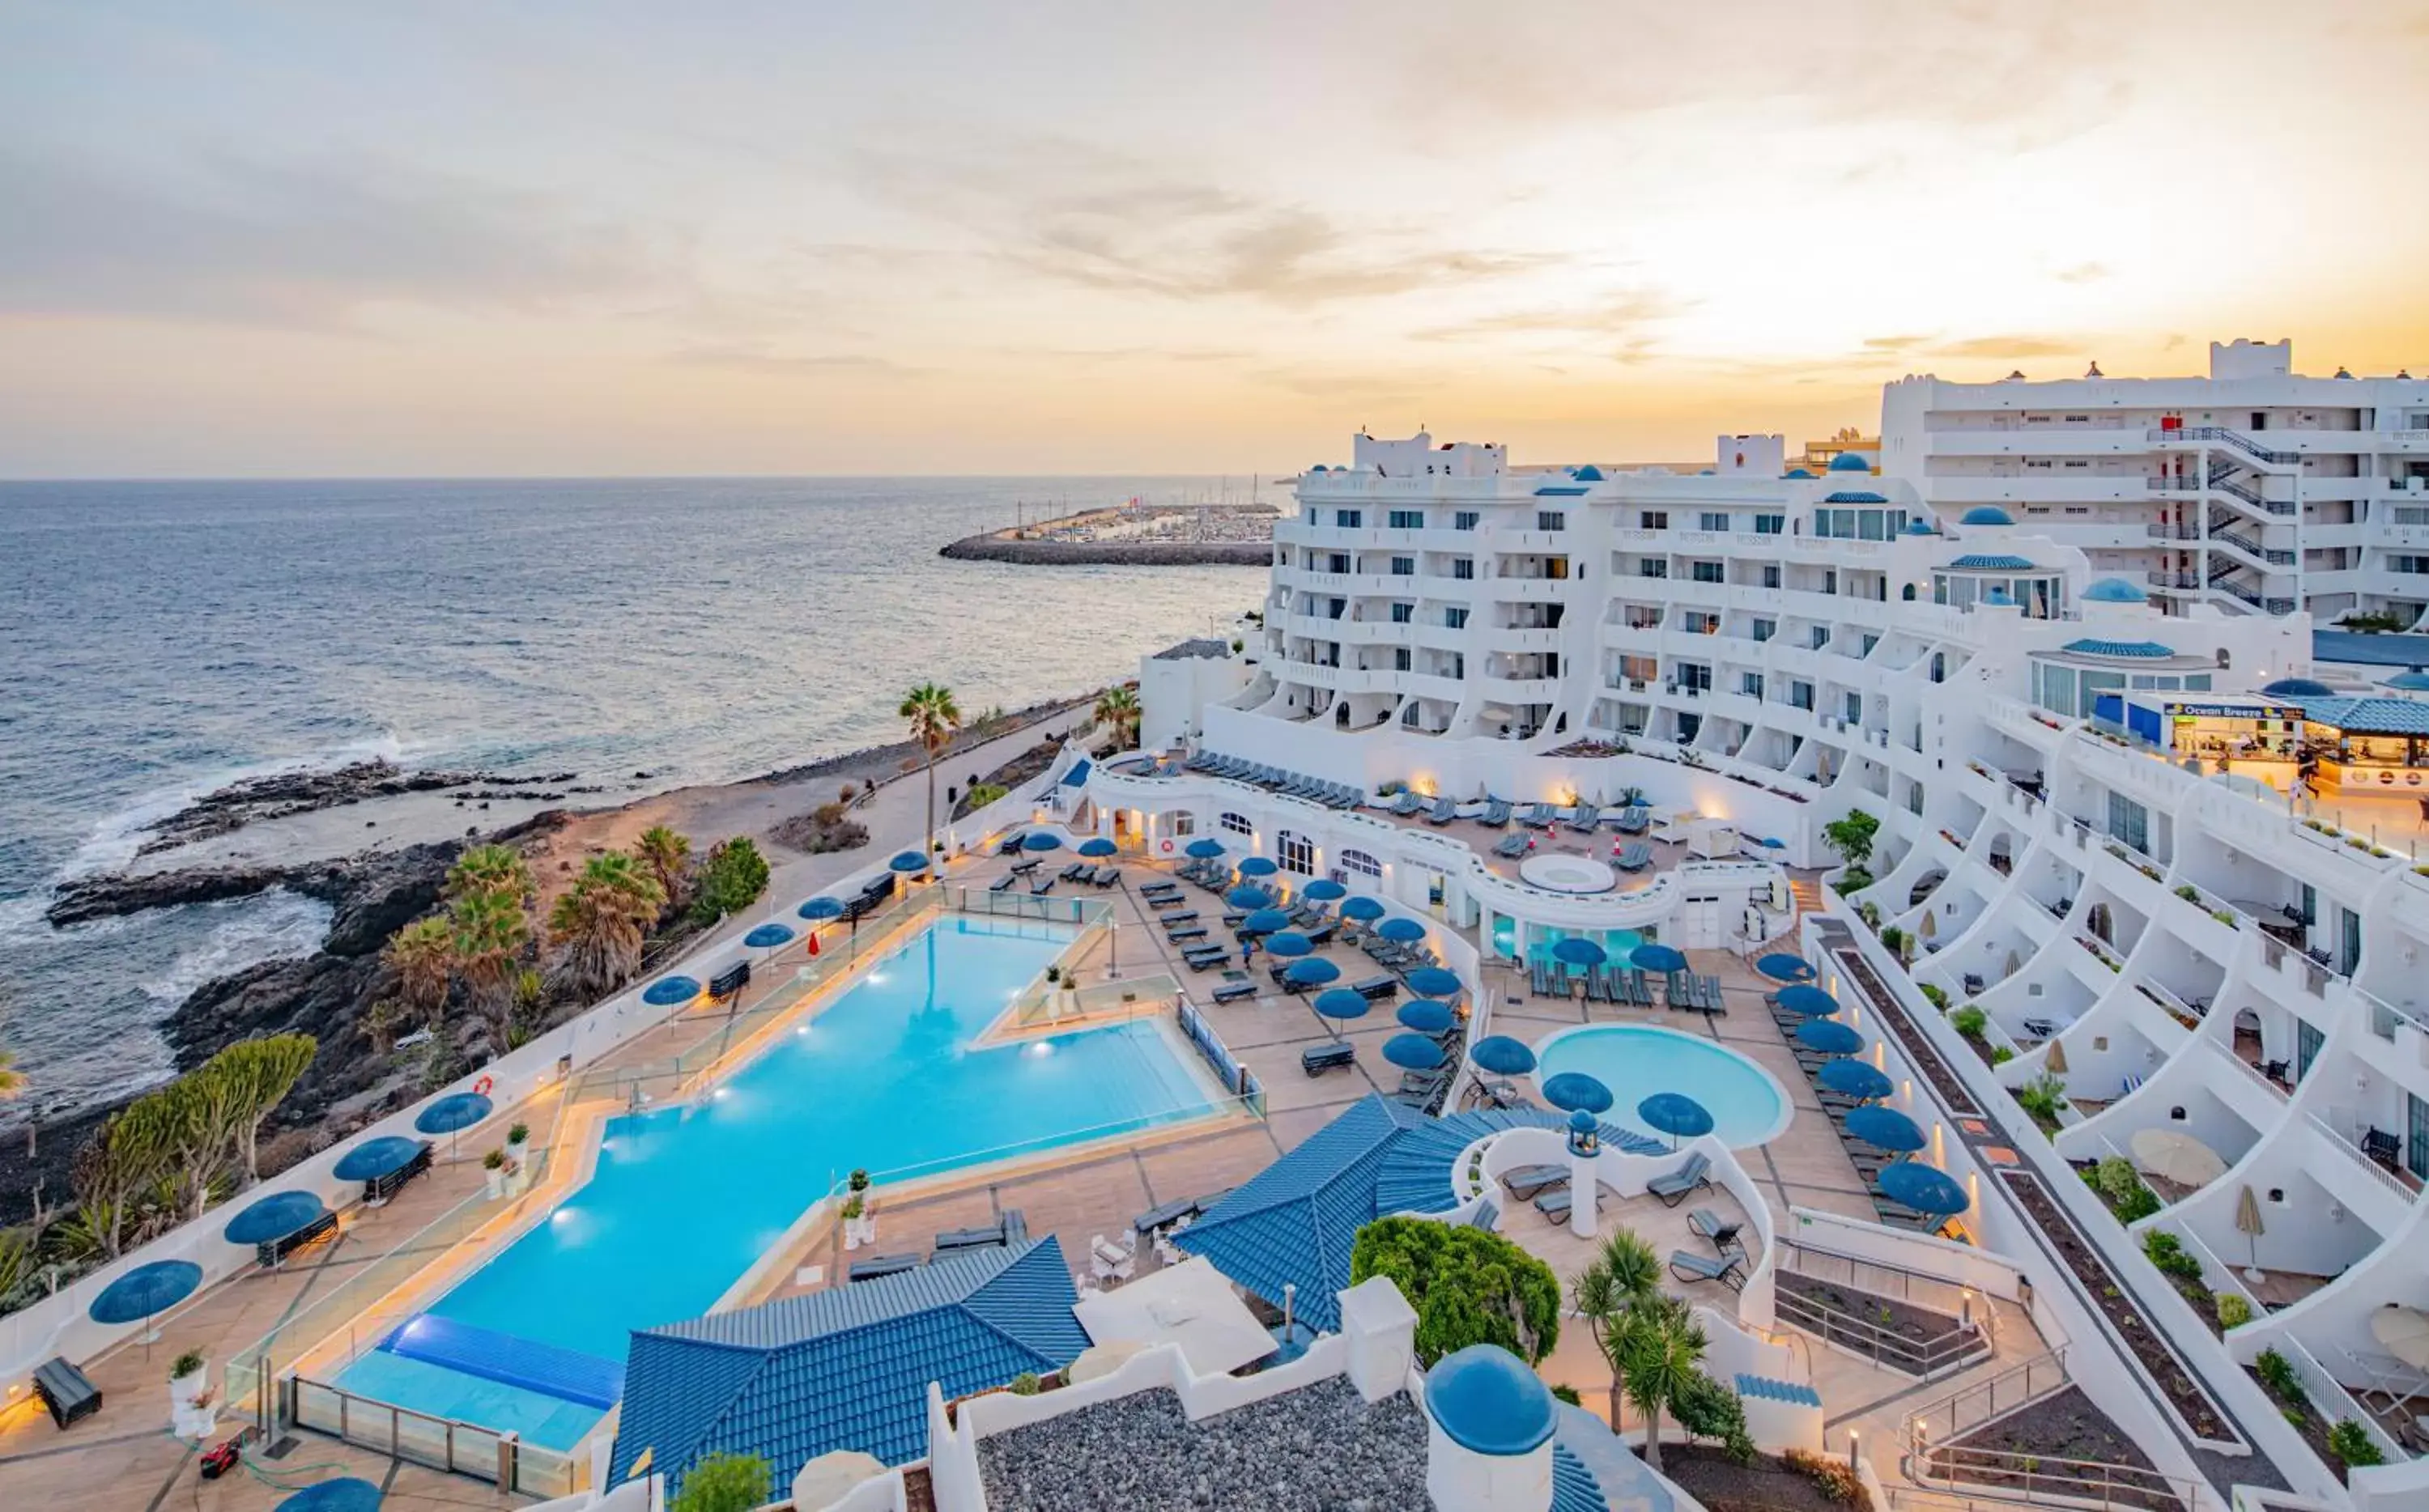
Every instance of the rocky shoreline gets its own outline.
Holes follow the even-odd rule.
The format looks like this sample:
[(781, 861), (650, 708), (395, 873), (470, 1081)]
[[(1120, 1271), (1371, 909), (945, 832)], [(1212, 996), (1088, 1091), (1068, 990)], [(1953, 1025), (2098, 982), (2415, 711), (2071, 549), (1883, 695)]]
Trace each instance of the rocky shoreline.
[(273, 773), (235, 782), (201, 797), (175, 813), (147, 827), (147, 837), (135, 852), (140, 859), (230, 833), (255, 823), (408, 794), (454, 792), (464, 801), (518, 798), (562, 802), (567, 797), (605, 792), (602, 785), (576, 785), (576, 772), (520, 777), (487, 771), (436, 768), (405, 769), (382, 758), (329, 769)]
[(1271, 564), (1273, 548), (1266, 542), (1082, 542), (1009, 539), (998, 534), (981, 534), (955, 541), (939, 550), (939, 555), (949, 559), (1045, 567), (1102, 566), (1164, 567), (1206, 566), (1266, 567)]

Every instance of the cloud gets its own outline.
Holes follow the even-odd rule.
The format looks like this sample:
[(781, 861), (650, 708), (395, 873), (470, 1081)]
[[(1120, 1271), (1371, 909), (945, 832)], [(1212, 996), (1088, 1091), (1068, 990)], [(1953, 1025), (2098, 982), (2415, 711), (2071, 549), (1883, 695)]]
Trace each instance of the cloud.
[(648, 288), (662, 271), (632, 232), (586, 225), (545, 197), (359, 156), (284, 163), (225, 155), (202, 159), (173, 178), (150, 178), (48, 155), (40, 159), (0, 147), (0, 203), (8, 205), (10, 230), (0, 240), (0, 312), (23, 315), (160, 318), (315, 326), (339, 325), (365, 306), (385, 303), (487, 307), (549, 304), (585, 296), (624, 296)]
[(849, 353), (793, 355), (773, 353), (758, 347), (702, 347), (685, 348), (669, 353), (664, 360), (678, 366), (718, 369), (764, 375), (792, 377), (850, 375), (872, 377), (912, 376), (922, 370), (878, 356)]
[(1240, 297), (1298, 310), (1330, 301), (1385, 296), (1519, 275), (1565, 259), (1549, 254), (1460, 247), (1403, 230), (1362, 224), (1354, 234), (1324, 212), (1286, 201), (1245, 194), (1091, 145), (1050, 138), (914, 149), (892, 149), (863, 155), (858, 178), (874, 196), (955, 226), (974, 238), (1003, 267), (1077, 287), (1181, 299)]
[(2003, 359), (2067, 355), (2083, 350), (2078, 342), (2019, 335), (1993, 335), (1965, 338), (1930, 347), (1927, 354), (1943, 357)]
[(1901, 335), (1866, 338), (1861, 345), (1862, 351), (1868, 353), (1892, 354), (1916, 350), (1934, 339), (1926, 335)]
[(2089, 261), (2057, 270), (2054, 275), (2060, 282), (2076, 285), (2089, 284), (2105, 280), (2111, 276), (2111, 270), (2105, 264), (2095, 261)]
[(1449, 325), (1424, 328), (1412, 334), (1417, 340), (1458, 340), (1492, 337), (1511, 334), (1549, 333), (1634, 336), (1646, 326), (1669, 320), (1693, 308), (1695, 303), (1659, 288), (1638, 288), (1616, 292), (1589, 304), (1523, 308), (1483, 316)]

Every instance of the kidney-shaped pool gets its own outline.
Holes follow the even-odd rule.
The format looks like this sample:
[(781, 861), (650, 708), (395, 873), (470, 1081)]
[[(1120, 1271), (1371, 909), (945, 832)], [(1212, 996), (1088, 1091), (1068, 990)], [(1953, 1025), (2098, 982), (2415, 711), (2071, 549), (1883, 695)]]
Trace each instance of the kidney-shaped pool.
[(1605, 1024), (1562, 1030), (1536, 1044), (1538, 1082), (1560, 1073), (1581, 1072), (1604, 1082), (1615, 1098), (1607, 1119), (1661, 1140), (1668, 1137), (1649, 1128), (1636, 1113), (1639, 1103), (1657, 1093), (1680, 1093), (1694, 1098), (1713, 1116), (1715, 1135), (1732, 1149), (1762, 1144), (1786, 1129), (1793, 1109), (1776, 1081), (1751, 1060), (1707, 1039), (1650, 1026)]

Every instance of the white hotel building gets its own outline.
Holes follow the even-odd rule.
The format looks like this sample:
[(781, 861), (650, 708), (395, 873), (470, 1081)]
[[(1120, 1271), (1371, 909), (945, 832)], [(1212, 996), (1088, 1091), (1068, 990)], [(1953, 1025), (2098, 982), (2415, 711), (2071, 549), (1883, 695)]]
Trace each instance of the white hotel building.
[[(2429, 385), (2287, 377), (2285, 348), (2219, 348), (2220, 381), (1962, 386), (1918, 378), (1891, 386), (1879, 477), (1850, 456), (1824, 476), (1784, 475), (1778, 436), (1724, 436), (1706, 473), (1515, 465), (1500, 446), (1357, 437), (1348, 465), (1310, 470), (1278, 535), (1269, 590), (1237, 653), (1142, 664), (1147, 748), (1177, 754), (1106, 763), (1086, 788), (1128, 840), (1153, 847), (1213, 830), (1301, 876), (1333, 874), (1430, 912), (1487, 958), (1534, 957), (1568, 934), (1710, 948), (1859, 951), (1979, 1099), (2023, 1133), (2021, 1153), (2260, 1451), (2317, 1488), (2319, 1463), (2242, 1370), (2268, 1349), (2291, 1359), (2329, 1415), (2356, 1417), (2393, 1462), (2347, 1504), (2429, 1506), (2429, 1470), (2405, 1409), (2372, 1414), (2355, 1396), (2429, 1387), (2380, 1341), (2380, 1313), (2429, 1307), (2429, 867), (2413, 863), (2429, 808), (2420, 772), (2313, 774), (2317, 797), (2292, 800), (2293, 761), (2246, 776), (2175, 746), (2209, 708), (2291, 741), (2310, 676), (2310, 619), (2250, 613), (2253, 600), (2421, 607), (2391, 586), (2413, 574), (2398, 541), (2428, 509)], [(1494, 801), (1649, 809), (1663, 860), (1652, 871), (1541, 886), (1474, 825)], [(2152, 1131), (2192, 1136), (2226, 1172), (2124, 1227), (2067, 1168), (2127, 1152)], [(2203, 1288), (2248, 1302), (2252, 1319), (2216, 1335), (2140, 1254), (2150, 1231), (2170, 1233), (2201, 1262)], [(1859, 809), (1881, 821), (1868, 884), (1839, 897), (1810, 875), (1833, 865), (1823, 826)], [(2065, 1085), (2052, 1136), (2039, 1139), (2011, 1094), (2049, 1073)], [(1385, 809), (1401, 786), (1447, 808), (1436, 825)], [(1541, 846), (1600, 857), (1611, 833), (1545, 832)], [(2373, 716), (2429, 716), (2365, 686)], [(1930, 1001), (1982, 1013), (1971, 1042)], [(1264, 768), (1247, 781), (1208, 769), (1209, 755)]]
[(2272, 614), (2309, 606), (2326, 619), (2352, 611), (2397, 614), (2408, 626), (2429, 604), (2429, 384), (2403, 373), (2388, 378), (2297, 376), (2290, 343), (2212, 343), (2206, 378), (2109, 379), (2097, 371), (2071, 381), (1966, 384), (1916, 375), (1884, 386), (1881, 471), (1910, 485), (1946, 518), (1978, 503), (2001, 505), (2035, 533), (2084, 551), (2095, 571), (2131, 577), (2171, 613), (2199, 601)]

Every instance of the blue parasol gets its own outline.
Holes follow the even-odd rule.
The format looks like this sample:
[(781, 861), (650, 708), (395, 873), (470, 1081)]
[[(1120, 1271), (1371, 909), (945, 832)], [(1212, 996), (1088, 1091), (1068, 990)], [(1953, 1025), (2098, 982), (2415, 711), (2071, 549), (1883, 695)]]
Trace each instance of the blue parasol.
[(1546, 1102), (1565, 1111), (1583, 1111), (1597, 1115), (1612, 1107), (1613, 1097), (1608, 1087), (1598, 1079), (1583, 1073), (1568, 1072), (1552, 1076), (1544, 1082), (1542, 1090)]
[(327, 1210), (322, 1199), (312, 1192), (289, 1191), (267, 1194), (254, 1201), (234, 1216), (223, 1228), (223, 1237), (228, 1242), (240, 1244), (259, 1244), (287, 1237), (322, 1217)]
[(1784, 986), (1776, 996), (1778, 1007), (1790, 1012), (1809, 1017), (1824, 1017), (1837, 1012), (1839, 1006), (1834, 997), (1817, 987), (1804, 984)]
[(1047, 852), (1061, 848), (1064, 843), (1060, 836), (1047, 830), (1031, 830), (1022, 837), (1022, 849), (1029, 852)]
[(280, 1501), (273, 1512), (376, 1512), (383, 1499), (379, 1487), (369, 1481), (355, 1477), (339, 1477), (309, 1486)]
[(1344, 918), (1361, 922), (1370, 922), (1381, 918), (1387, 911), (1380, 899), (1368, 896), (1359, 896), (1344, 902), (1339, 912)]
[(1384, 1059), (1391, 1063), (1407, 1070), (1429, 1071), (1439, 1068), (1446, 1058), (1441, 1046), (1431, 1039), (1419, 1033), (1401, 1033), (1384, 1042), (1382, 1052)]
[(495, 1105), (488, 1095), (472, 1092), (461, 1092), (436, 1099), (416, 1117), (413, 1126), (418, 1132), (428, 1134), (449, 1134), (478, 1124), (491, 1113)]
[(1239, 864), (1238, 871), (1242, 877), (1265, 877), (1277, 874), (1280, 869), (1279, 864), (1269, 858), (1258, 856), (1246, 857)]
[(1329, 960), (1312, 956), (1292, 961), (1284, 970), (1284, 982), (1297, 986), (1320, 986), (1337, 980), (1341, 974), (1340, 968)]
[(1304, 934), (1289, 929), (1271, 934), (1263, 944), (1269, 954), (1278, 958), (1293, 958), (1310, 956), (1315, 947), (1313, 942)]
[(1924, 1132), (1908, 1115), (1884, 1106), (1868, 1105), (1851, 1110), (1843, 1120), (1846, 1132), (1862, 1142), (1892, 1152), (1905, 1153), (1922, 1149), (1927, 1142)]
[(1078, 845), (1077, 853), (1084, 858), (1099, 859), (1118, 854), (1118, 846), (1112, 839), (1102, 836), (1093, 836)]
[(1963, 1187), (1938, 1168), (1906, 1159), (1886, 1166), (1875, 1180), (1882, 1196), (1917, 1211), (1937, 1216), (1949, 1216), (1964, 1211), (1972, 1204)]
[(421, 1154), (423, 1145), (419, 1142), (391, 1134), (369, 1140), (354, 1147), (336, 1164), (333, 1175), (341, 1181), (371, 1181), (393, 1174), (408, 1165)]
[(755, 927), (744, 937), (743, 944), (747, 948), (770, 949), (784, 945), (795, 938), (795, 931), (783, 924), (770, 922)]
[(1235, 908), (1253, 911), (1264, 909), (1272, 903), (1272, 896), (1264, 889), (1250, 884), (1242, 884), (1232, 888), (1225, 895), (1227, 903)]
[(1800, 957), (1786, 953), (1771, 953), (1759, 958), (1755, 964), (1757, 972), (1773, 980), (1784, 983), (1801, 983), (1812, 981), (1815, 976), (1814, 968)]
[(1371, 1010), (1374, 1004), (1360, 993), (1348, 988), (1332, 988), (1316, 994), (1310, 1005), (1315, 1012), (1327, 1018), (1347, 1021), (1364, 1017)]
[(1522, 1042), (1507, 1035), (1493, 1035), (1479, 1041), (1471, 1050), (1471, 1060), (1480, 1070), (1499, 1076), (1523, 1075), (1535, 1069), (1536, 1059), (1531, 1049)]
[(1867, 1101), (1890, 1096), (1894, 1090), (1893, 1082), (1884, 1073), (1866, 1062), (1850, 1059), (1839, 1059), (1826, 1063), (1816, 1076), (1817, 1082), (1823, 1087), (1844, 1095)]
[(1397, 1021), (1406, 1028), (1426, 1034), (1437, 1035), (1448, 1030), (1456, 1021), (1455, 1011), (1448, 1004), (1429, 999), (1413, 999), (1400, 1006), (1396, 1012)]
[(1607, 961), (1608, 955), (1603, 946), (1592, 940), (1581, 937), (1572, 937), (1560, 940), (1553, 945), (1551, 953), (1555, 960), (1564, 964), (1587, 967), (1599, 966)]
[(189, 1297), (200, 1285), (204, 1276), (200, 1265), (189, 1260), (160, 1260), (135, 1267), (114, 1280), (95, 1296), (88, 1310), (93, 1321), (107, 1324), (122, 1324), (149, 1320)]
[(1665, 975), (1684, 970), (1688, 963), (1682, 952), (1673, 947), (1656, 943), (1644, 943), (1634, 947), (1629, 958), (1631, 965), (1641, 970)]
[(1330, 879), (1320, 879), (1308, 883), (1301, 891), (1301, 895), (1309, 900), (1317, 901), (1330, 901), (1347, 897), (1347, 888), (1340, 882)]
[(1387, 941), (1405, 944), (1422, 941), (1428, 933), (1426, 927), (1414, 918), (1399, 916), (1384, 920), (1376, 930), (1379, 936)]
[(1438, 998), (1452, 998), (1460, 994), (1464, 988), (1457, 975), (1442, 967), (1421, 966), (1408, 972), (1404, 978), (1410, 990), (1424, 996)]
[(831, 919), (842, 916), (846, 910), (842, 901), (834, 897), (821, 896), (810, 899), (798, 906), (797, 914), (802, 919), (812, 921)]
[(1855, 1054), (1861, 1049), (1864, 1042), (1860, 1034), (1851, 1027), (1838, 1020), (1815, 1018), (1805, 1021), (1796, 1027), (1795, 1038), (1804, 1046), (1825, 1055), (1846, 1056)]
[(929, 858), (921, 852), (914, 850), (904, 850), (892, 857), (887, 863), (891, 870), (898, 873), (914, 874), (926, 870), (930, 864)]
[(690, 977), (678, 975), (661, 978), (649, 986), (642, 994), (644, 1002), (653, 1006), (673, 1006), (689, 1002), (700, 995), (702, 990), (699, 982)]
[(1191, 841), (1185, 847), (1185, 854), (1192, 859), (1205, 860), (1220, 857), (1225, 853), (1225, 848), (1221, 842), (1211, 837), (1205, 837)]
[(1247, 914), (1235, 931), (1241, 935), (1259, 934), (1274, 934), (1287, 929), (1291, 922), (1290, 915), (1282, 910), (1271, 908), (1260, 908)]
[(1641, 1100), (1637, 1109), (1639, 1119), (1648, 1126), (1672, 1136), (1674, 1150), (1679, 1138), (1702, 1136), (1714, 1128), (1712, 1114), (1692, 1097), (1677, 1093), (1660, 1093)]

